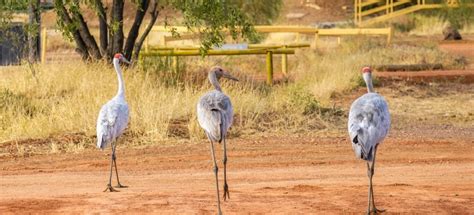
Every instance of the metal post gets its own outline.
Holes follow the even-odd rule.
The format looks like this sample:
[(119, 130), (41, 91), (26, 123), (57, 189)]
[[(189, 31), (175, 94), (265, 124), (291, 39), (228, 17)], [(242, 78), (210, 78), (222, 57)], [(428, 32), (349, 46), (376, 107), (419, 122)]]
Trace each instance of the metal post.
[[(282, 60), (281, 64), (282, 68), (282, 72), (286, 78), (287, 75), (288, 69), (288, 58), (287, 54), (282, 54)], [(286, 49), (287, 47), (285, 44), (284, 48)]]
[(319, 37), (319, 32), (316, 32), (314, 38), (314, 49), (316, 49), (318, 45)]
[(145, 51), (148, 52), (149, 50), (149, 36), (147, 36), (145, 40)]
[(166, 41), (165, 37), (166, 39), (165, 35), (162, 35), (160, 39), (160, 45), (165, 46), (166, 45)]
[(360, 0), (354, 0), (354, 23), (358, 24), (357, 25), (359, 24), (358, 19), (358, 5), (359, 7), (358, 2)]
[(173, 73), (178, 74), (179, 68), (178, 56), (172, 56), (172, 61)]
[(392, 39), (394, 33), (394, 29), (391, 27), (390, 26), (389, 34), (387, 36), (387, 44), (388, 46), (391, 42), (391, 38)]
[(266, 63), (267, 69), (267, 84), (271, 86), (273, 85), (273, 66), (272, 51), (267, 51)]
[(44, 28), (42, 28), (41, 37), (41, 63), (43, 64), (45, 63), (46, 55), (45, 57), (46, 53), (47, 36), (47, 30), (44, 26)]

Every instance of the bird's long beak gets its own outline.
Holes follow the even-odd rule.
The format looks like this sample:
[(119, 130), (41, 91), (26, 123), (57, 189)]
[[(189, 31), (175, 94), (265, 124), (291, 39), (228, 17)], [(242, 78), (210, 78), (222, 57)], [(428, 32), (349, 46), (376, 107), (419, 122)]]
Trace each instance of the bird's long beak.
[(231, 75), (227, 72), (224, 72), (222, 77), (224, 77), (235, 81), (239, 81), (239, 79)]
[(122, 58), (122, 60), (124, 63), (131, 64), (126, 58)]

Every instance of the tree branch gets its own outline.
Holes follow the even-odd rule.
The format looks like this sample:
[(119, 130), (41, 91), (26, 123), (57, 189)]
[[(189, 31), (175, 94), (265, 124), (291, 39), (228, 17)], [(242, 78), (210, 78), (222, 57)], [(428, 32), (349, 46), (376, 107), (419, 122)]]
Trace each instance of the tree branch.
[[(81, 56), (83, 60), (85, 60), (89, 59), (89, 56), (86, 44), (84, 42), (78, 30), (73, 28), (70, 33), (71, 33), (77, 45), (76, 50)], [(55, 0), (55, 6), (57, 13), (61, 18), (65, 25), (71, 26), (73, 22), (66, 9), (64, 5), (62, 0)]]
[(137, 60), (142, 46), (146, 38), (147, 37), (156, 21), (159, 14), (159, 12), (157, 9), (158, 4), (158, 0), (154, 0), (152, 8), (150, 12), (151, 18), (150, 22), (147, 26), (145, 30), (136, 44), (135, 43), (132, 59), (133, 63), (134, 62)]
[(139, 33), (140, 26), (142, 22), (148, 8), (150, 1), (151, 0), (142, 0), (139, 2), (139, 6), (137, 9), (134, 22), (129, 32), (127, 39), (125, 43), (124, 51), (124, 55), (128, 60), (131, 57), (135, 42), (138, 37)]
[(39, 35), (41, 22), (40, 1), (38, 0), (30, 0), (28, 4), (28, 9), (29, 19), (27, 35), (28, 33), (29, 58), (28, 56), (29, 63), (34, 63), (38, 61), (40, 56), (40, 33)]
[(76, 0), (74, 2), (76, 8), (75, 8), (71, 10), (73, 17), (74, 21), (78, 23), (80, 25), (79, 26), (78, 30), (82, 38), (88, 48), (90, 54), (96, 59), (100, 59), (101, 55), (97, 44), (94, 37), (91, 34), (89, 30), (88, 26), (79, 10), (79, 2), (80, 1)]
[(103, 5), (101, 0), (94, 0), (94, 6), (96, 11), (99, 18), (99, 29), (100, 51), (103, 57), (107, 55), (108, 39), (108, 30), (107, 21), (106, 10)]
[(113, 0), (112, 11), (112, 18), (109, 30), (109, 35), (111, 35), (111, 41), (109, 41), (109, 57), (113, 56), (113, 54), (122, 52), (123, 48), (124, 35), (123, 32), (123, 18), (124, 0)]

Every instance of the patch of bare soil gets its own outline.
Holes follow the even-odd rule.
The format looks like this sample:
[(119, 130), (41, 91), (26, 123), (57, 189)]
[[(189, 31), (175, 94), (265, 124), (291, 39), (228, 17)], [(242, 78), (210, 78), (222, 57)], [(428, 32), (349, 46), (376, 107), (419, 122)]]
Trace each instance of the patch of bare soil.
[[(184, 143), (165, 146), (152, 146), (131, 149), (119, 146), (117, 162), (122, 183), (129, 186), (116, 193), (102, 193), (108, 179), (108, 151), (87, 150), (78, 154), (65, 153), (33, 156), (25, 158), (1, 158), (0, 179), (0, 210), (2, 214), (17, 213), (120, 213), (208, 214), (216, 212), (215, 187), (208, 144), (204, 140), (197, 143)], [(222, 204), (223, 212), (233, 214), (262, 213), (270, 214), (279, 213), (289, 214), (300, 213), (363, 213), (367, 205), (367, 180), (365, 164), (355, 158), (346, 137), (326, 138), (306, 136), (302, 137), (272, 137), (253, 139), (230, 139), (228, 173), (231, 199)], [(474, 153), (472, 136), (452, 139), (411, 138), (407, 135), (402, 138), (394, 131), (394, 135), (386, 140), (379, 150), (376, 171), (374, 178), (376, 204), (391, 213), (471, 213), (474, 209)], [(223, 156), (219, 149), (218, 158)]]
[(349, 0), (334, 0), (330, 1), (324, 0), (283, 0), (283, 6), (278, 23), (292, 25), (314, 25), (318, 23), (325, 22), (333, 22), (350, 20), (352, 16), (353, 9), (352, 9), (354, 2)]

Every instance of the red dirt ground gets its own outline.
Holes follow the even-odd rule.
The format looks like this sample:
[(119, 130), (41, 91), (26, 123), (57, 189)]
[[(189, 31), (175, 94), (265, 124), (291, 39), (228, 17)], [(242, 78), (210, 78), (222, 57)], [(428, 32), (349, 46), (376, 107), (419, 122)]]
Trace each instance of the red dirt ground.
[[(104, 152), (89, 150), (79, 154), (54, 154), (15, 159), (11, 158), (1, 158), (0, 205), (1, 213), (124, 213), (207, 214), (216, 213), (215, 186), (207, 144), (201, 140), (199, 144), (185, 143), (162, 146), (151, 146), (138, 149), (118, 148), (118, 162), (122, 183), (131, 186), (116, 193), (102, 193), (107, 182), (108, 156)], [(365, 164), (355, 159), (350, 146), (345, 137), (330, 138), (310, 137), (269, 137), (256, 140), (230, 139), (229, 160), (229, 183), (231, 200), (222, 204), (223, 212), (232, 214), (265, 213), (269, 214), (280, 213), (290, 214), (363, 212), (366, 208), (367, 181)], [(455, 213), (468, 214), (474, 211), (474, 144), (472, 131), (462, 138), (443, 134), (447, 139), (416, 137), (408, 131), (393, 131), (390, 138), (380, 147), (374, 180), (376, 203), (390, 213)], [(453, 129), (452, 134), (460, 132)]]
[(384, 81), (401, 80), (418, 82), (427, 81), (458, 81), (462, 83), (474, 83), (474, 41), (470, 40), (465, 40), (461, 41), (448, 41), (440, 42), (439, 48), (444, 51), (456, 55), (461, 56), (465, 58), (467, 62), (466, 69), (462, 70), (447, 70), (425, 71), (411, 71), (389, 72), (377, 72), (377, 77)]

